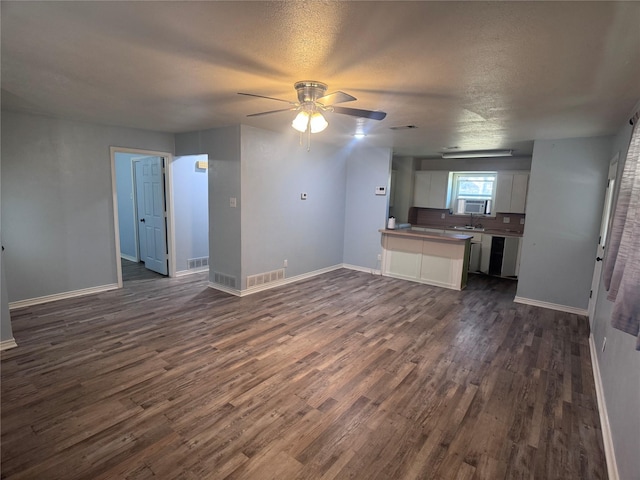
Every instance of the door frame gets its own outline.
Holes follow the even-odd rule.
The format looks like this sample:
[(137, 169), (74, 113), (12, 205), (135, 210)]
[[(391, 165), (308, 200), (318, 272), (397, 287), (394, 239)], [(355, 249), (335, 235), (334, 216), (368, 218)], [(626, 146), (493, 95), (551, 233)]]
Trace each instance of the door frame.
[(119, 288), (123, 287), (119, 230), (118, 205), (115, 158), (117, 153), (135, 154), (145, 156), (156, 156), (165, 158), (165, 198), (167, 209), (167, 233), (168, 267), (168, 277), (175, 277), (176, 270), (174, 225), (173, 190), (172, 170), (173, 154), (167, 152), (121, 147), (110, 146), (110, 151), (112, 190), (114, 231), (115, 235), (115, 261), (117, 276), (117, 283)]
[(616, 181), (619, 156), (619, 152), (614, 155), (609, 164), (607, 186), (605, 190), (605, 197), (603, 203), (598, 243), (596, 247), (596, 253), (594, 261), (594, 270), (588, 306), (588, 315), (590, 327), (593, 330), (596, 306), (601, 280), (604, 257), (604, 252), (606, 251), (610, 229), (611, 216), (615, 202), (614, 203), (615, 190), (617, 185), (611, 183)]

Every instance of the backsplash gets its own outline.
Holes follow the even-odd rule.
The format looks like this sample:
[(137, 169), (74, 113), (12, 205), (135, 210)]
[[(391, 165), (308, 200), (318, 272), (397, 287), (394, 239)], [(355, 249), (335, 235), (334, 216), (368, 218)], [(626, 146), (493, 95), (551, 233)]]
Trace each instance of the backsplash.
[[(411, 207), (409, 211), (408, 221), (411, 225), (416, 226), (443, 227), (462, 226), (468, 225), (471, 218), (470, 215), (456, 215), (450, 214), (448, 209), (437, 209), (429, 208)], [(523, 233), (525, 225), (520, 223), (526, 216), (525, 214), (509, 213), (497, 213), (496, 217), (473, 215), (473, 225), (476, 226), (480, 225), (487, 230), (500, 230), (517, 233)], [(509, 217), (509, 223), (504, 223), (504, 217)], [(443, 213), (445, 219), (441, 218)]]

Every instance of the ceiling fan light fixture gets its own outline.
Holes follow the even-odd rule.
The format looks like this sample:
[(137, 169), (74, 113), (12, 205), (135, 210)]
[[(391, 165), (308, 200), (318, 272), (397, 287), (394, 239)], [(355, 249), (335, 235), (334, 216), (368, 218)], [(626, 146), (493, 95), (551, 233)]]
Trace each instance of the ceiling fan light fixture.
[(300, 111), (297, 115), (292, 122), (292, 127), (296, 130), (302, 133), (306, 132), (309, 122), (309, 116), (308, 112), (304, 111)]
[(311, 133), (317, 133), (321, 132), (327, 128), (328, 124), (326, 120), (320, 112), (315, 112), (311, 114), (309, 124)]
[(442, 159), (454, 159), (477, 158), (506, 157), (510, 157), (513, 156), (513, 150), (486, 150), (484, 151), (472, 151), (450, 152), (446, 152), (442, 153)]

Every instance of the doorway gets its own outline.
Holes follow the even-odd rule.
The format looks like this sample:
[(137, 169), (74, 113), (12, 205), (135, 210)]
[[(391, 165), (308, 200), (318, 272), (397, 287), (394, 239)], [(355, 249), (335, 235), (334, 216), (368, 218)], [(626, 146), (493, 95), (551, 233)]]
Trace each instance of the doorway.
[[(111, 147), (112, 186), (113, 198), (115, 243), (116, 249), (115, 256), (118, 286), (123, 287), (123, 262), (129, 262), (137, 267), (142, 260), (146, 268), (171, 277), (175, 275), (174, 221), (172, 195), (171, 163), (173, 158), (170, 153), (117, 147)], [(147, 184), (143, 178), (136, 181), (136, 169), (142, 177), (145, 164), (147, 172)], [(152, 261), (149, 265), (149, 255), (153, 255)], [(136, 183), (141, 187), (136, 188)]]

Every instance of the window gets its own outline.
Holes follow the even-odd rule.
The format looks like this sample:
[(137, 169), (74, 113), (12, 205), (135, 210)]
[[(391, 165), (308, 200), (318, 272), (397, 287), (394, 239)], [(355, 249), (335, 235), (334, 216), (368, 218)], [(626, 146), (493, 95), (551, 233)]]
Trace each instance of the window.
[(464, 214), (466, 210), (465, 206), (468, 200), (477, 201), (486, 201), (487, 206), (485, 211), (487, 214), (491, 213), (491, 207), (495, 198), (497, 172), (453, 172), (452, 179), (452, 209), (454, 213)]

